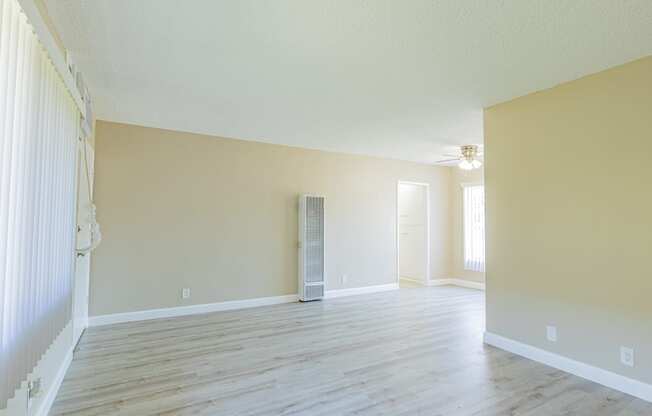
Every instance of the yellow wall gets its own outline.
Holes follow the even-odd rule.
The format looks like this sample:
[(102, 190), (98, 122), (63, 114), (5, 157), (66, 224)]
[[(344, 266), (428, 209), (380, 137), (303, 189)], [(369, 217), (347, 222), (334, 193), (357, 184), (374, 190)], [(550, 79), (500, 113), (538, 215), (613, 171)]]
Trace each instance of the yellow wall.
[[(489, 108), (485, 112), (485, 177), (487, 200), (487, 329), (491, 332), (650, 383), (652, 379), (652, 142), (652, 56), (641, 60)], [(618, 362), (620, 345), (636, 348), (636, 368), (625, 367)], [(546, 342), (545, 327), (548, 323), (558, 326), (559, 342)]]
[[(396, 250), (397, 180), (428, 182), (431, 188), (431, 276), (450, 276), (450, 206), (448, 198), (451, 169), (390, 160), (301, 149), (275, 145), (227, 139), (98, 121), (96, 135), (95, 200), (104, 241), (93, 254), (91, 278), (91, 315), (290, 294), (297, 292), (297, 198), (300, 193), (323, 194), (326, 198), (326, 240), (327, 290), (396, 283)], [(183, 287), (191, 287), (192, 299), (181, 301), (180, 296)], [(340, 281), (343, 273), (349, 277), (345, 285)]]

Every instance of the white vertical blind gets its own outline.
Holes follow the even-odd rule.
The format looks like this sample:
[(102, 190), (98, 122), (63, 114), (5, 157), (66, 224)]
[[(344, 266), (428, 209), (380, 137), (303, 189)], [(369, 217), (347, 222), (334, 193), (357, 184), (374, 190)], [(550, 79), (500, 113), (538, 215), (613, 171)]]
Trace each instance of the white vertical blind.
[(485, 272), (485, 221), (484, 198), (484, 186), (479, 185), (473, 186), (465, 186), (463, 194), (464, 218), (464, 269), (472, 271)]
[(0, 0), (0, 410), (6, 406), (7, 401), (70, 319), (74, 261), (77, 141), (79, 116), (75, 103), (38, 40), (16, 0)]

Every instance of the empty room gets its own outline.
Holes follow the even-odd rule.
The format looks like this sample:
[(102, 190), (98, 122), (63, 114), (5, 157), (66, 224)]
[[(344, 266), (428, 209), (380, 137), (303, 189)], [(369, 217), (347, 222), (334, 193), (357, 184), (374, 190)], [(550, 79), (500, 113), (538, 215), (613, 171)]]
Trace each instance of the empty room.
[(652, 1), (643, 0), (0, 0), (0, 416), (200, 415), (253, 416), (423, 415), (428, 416), (652, 416), (652, 275), (647, 266), (652, 255)]

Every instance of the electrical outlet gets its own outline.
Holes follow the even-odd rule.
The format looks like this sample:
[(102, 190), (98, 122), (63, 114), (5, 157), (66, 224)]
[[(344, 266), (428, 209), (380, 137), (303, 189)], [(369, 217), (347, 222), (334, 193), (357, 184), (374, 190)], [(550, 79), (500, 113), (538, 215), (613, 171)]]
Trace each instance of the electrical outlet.
[(183, 288), (182, 291), (182, 297), (183, 299), (187, 299), (190, 298), (191, 294), (190, 288)]
[(546, 332), (548, 341), (553, 342), (557, 342), (557, 328), (554, 326), (547, 326), (546, 328)]
[(345, 274), (343, 274), (341, 278), (341, 282), (342, 284), (346, 284), (348, 279), (348, 276)]
[(632, 348), (621, 346), (620, 351), (621, 363), (626, 366), (630, 367), (634, 367), (635, 357), (634, 349)]

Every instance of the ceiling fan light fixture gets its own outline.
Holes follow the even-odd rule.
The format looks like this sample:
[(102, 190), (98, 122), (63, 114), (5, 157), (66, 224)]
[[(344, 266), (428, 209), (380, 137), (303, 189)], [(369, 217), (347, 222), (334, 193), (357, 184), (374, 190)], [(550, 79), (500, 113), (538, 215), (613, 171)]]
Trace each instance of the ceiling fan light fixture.
[[(434, 163), (439, 164), (445, 164), (449, 167), (451, 162), (456, 162), (458, 167), (463, 170), (471, 170), (480, 168), (484, 163), (478, 158), (478, 145), (465, 145), (460, 147), (460, 155), (452, 159), (439, 160)], [(448, 156), (453, 157), (453, 155), (443, 155)]]
[(459, 168), (463, 170), (470, 170), (474, 169), (473, 163), (468, 160), (464, 159), (460, 161), (460, 162), (458, 165)]
[(459, 168), (463, 170), (471, 170), (480, 168), (482, 166), (482, 162), (476, 159), (471, 160), (463, 159), (458, 165)]
[(477, 145), (467, 145), (461, 147), (462, 158), (458, 166), (461, 170), (471, 170), (480, 168), (482, 166), (482, 162), (477, 159), (478, 149)]

